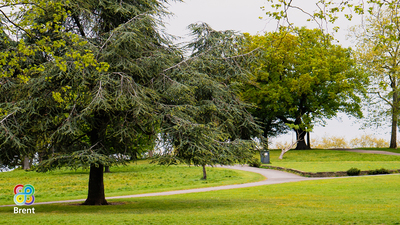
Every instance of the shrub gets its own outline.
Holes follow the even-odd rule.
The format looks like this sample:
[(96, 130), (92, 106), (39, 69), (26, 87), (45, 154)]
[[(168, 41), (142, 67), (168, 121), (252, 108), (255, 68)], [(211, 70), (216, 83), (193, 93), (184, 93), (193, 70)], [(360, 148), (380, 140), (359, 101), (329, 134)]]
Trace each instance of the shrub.
[[(275, 143), (274, 146), (275, 149), (284, 149), (293, 144), (291, 143), (293, 142), (287, 142), (289, 141), (281, 142), (279, 141)], [(293, 149), (297, 146), (295, 145), (291, 147), (293, 148), (291, 149)]]
[(359, 170), (361, 169), (353, 168), (349, 168), (351, 169), (347, 170), (347, 175), (350, 176), (355, 176), (359, 175), (361, 171)]
[(317, 138), (316, 138), (312, 141), (311, 142), (311, 147), (314, 148), (328, 149), (333, 148), (347, 148), (348, 146), (348, 144), (345, 138), (343, 137), (334, 136), (328, 137), (325, 136), (321, 138), (323, 139), (321, 140)]
[(382, 168), (380, 169), (372, 170), (368, 171), (369, 176), (370, 175), (385, 174), (390, 174), (389, 170)]
[(373, 147), (380, 148), (387, 147), (389, 144), (386, 140), (382, 138), (378, 138), (372, 135), (363, 134), (360, 138), (355, 138), (350, 141), (350, 145), (353, 147)]
[(248, 161), (248, 165), (252, 167), (261, 167), (261, 160), (254, 157)]

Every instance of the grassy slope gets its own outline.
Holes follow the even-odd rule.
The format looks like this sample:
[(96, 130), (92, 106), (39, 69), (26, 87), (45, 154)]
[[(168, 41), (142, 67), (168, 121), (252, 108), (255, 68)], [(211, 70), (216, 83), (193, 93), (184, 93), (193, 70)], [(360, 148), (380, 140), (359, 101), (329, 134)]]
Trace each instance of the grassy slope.
[(341, 171), (346, 171), (353, 167), (363, 170), (370, 170), (383, 168), (388, 169), (400, 169), (400, 156), (359, 153), (334, 150), (291, 150), (285, 154), (283, 160), (279, 160), (280, 151), (274, 150), (270, 152), (271, 154), (271, 165), (276, 166), (295, 169), (306, 172), (318, 172)]
[(400, 215), (398, 214), (400, 177), (399, 175), (355, 177), (281, 184), (239, 189), (180, 195), (130, 199), (121, 200), (122, 205), (101, 206), (55, 205), (36, 205), (36, 215), (13, 215), (12, 207), (0, 208), (0, 222), (19, 224), (25, 223), (34, 224), (168, 224), (320, 224), (398, 224), (400, 220)]
[[(146, 161), (140, 161), (137, 163), (129, 164), (128, 166), (112, 167), (111, 172), (104, 175), (106, 197), (114, 196), (156, 192), (214, 186), (252, 182), (266, 179), (258, 174), (242, 171), (230, 170), (219, 168), (207, 168), (208, 174), (208, 181), (200, 180), (202, 176), (202, 169), (199, 167), (175, 166), (162, 166), (150, 164)], [(88, 171), (80, 171), (60, 170), (47, 173), (26, 172), (22, 170), (0, 173), (0, 205), (13, 204), (13, 189), (16, 184), (32, 184), (35, 188), (35, 202), (39, 202), (72, 199), (85, 199), (87, 195), (88, 176), (89, 177)]]

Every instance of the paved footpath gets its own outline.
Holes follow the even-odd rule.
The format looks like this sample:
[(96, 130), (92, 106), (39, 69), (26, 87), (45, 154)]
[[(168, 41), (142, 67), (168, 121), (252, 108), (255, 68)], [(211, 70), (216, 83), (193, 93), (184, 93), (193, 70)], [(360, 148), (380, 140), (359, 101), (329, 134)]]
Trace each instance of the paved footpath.
[[(151, 193), (130, 195), (109, 197), (105, 198), (108, 200), (113, 199), (134, 198), (141, 197), (162, 196), (192, 193), (222, 190), (251, 187), (266, 185), (283, 183), (303, 181), (310, 180), (329, 179), (338, 178), (347, 178), (345, 177), (338, 177), (316, 178), (308, 178), (285, 172), (275, 170), (258, 168), (246, 166), (240, 166), (222, 166), (222, 168), (234, 169), (258, 173), (267, 178), (262, 181), (250, 183), (230, 185), (213, 187), (201, 188), (193, 189)], [(392, 155), (400, 155), (400, 153), (396, 153), (381, 151), (360, 150), (354, 149), (335, 149), (338, 150), (365, 153), (381, 154)], [(86, 199), (80, 199), (76, 200), (54, 201), (48, 202), (44, 202), (34, 203), (35, 205), (48, 204), (63, 203), (84, 202)], [(16, 206), (14, 205), (2, 205), (1, 207), (12, 206)]]
[[(282, 183), (303, 181), (308, 180), (325, 179), (327, 178), (308, 178), (285, 172), (275, 170), (258, 168), (246, 166), (223, 166), (222, 168), (234, 169), (258, 173), (262, 175), (268, 179), (257, 182), (231, 185), (212, 187), (173, 191), (141, 194), (130, 195), (109, 197), (105, 198), (108, 200), (113, 199), (134, 198), (141, 197), (162, 196), (192, 193), (212, 191), (221, 190), (241, 188), (259, 186), (263, 185), (276, 184)], [(68, 200), (60, 201), (42, 202), (34, 203), (34, 205), (51, 204), (59, 203), (63, 203), (84, 202), (86, 199), (78, 199), (76, 200)], [(16, 206), (14, 205), (2, 205), (1, 207), (12, 206)]]
[(353, 152), (364, 153), (377, 154), (392, 155), (396, 155), (400, 156), (400, 153), (397, 153), (385, 151), (369, 150), (352, 149), (334, 149), (337, 150)]

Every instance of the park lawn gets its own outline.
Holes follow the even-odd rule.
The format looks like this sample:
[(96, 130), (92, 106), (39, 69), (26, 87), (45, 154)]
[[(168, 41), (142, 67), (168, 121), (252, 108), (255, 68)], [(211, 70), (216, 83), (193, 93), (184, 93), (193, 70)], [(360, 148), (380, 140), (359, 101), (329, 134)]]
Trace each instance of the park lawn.
[(305, 172), (329, 172), (346, 171), (352, 168), (357, 168), (363, 171), (373, 170), (383, 168), (390, 170), (400, 169), (400, 162), (375, 161), (367, 161), (363, 162), (357, 161), (345, 161), (343, 162), (306, 162), (308, 163), (302, 162), (284, 162), (269, 164), (268, 165), (276, 166), (280, 167), (289, 168)]
[(391, 170), (400, 169), (400, 156), (374, 154), (350, 152), (335, 150), (291, 150), (285, 154), (282, 160), (278, 159), (281, 152), (280, 150), (272, 150), (270, 153), (270, 158), (271, 164), (268, 165), (281, 167), (294, 169), (306, 172), (327, 172), (346, 171), (351, 168), (357, 168), (361, 170), (373, 170), (383, 168)]
[[(189, 167), (185, 165), (171, 166), (162, 166), (148, 163), (148, 161), (140, 161), (137, 163), (131, 163), (126, 166), (111, 167), (111, 173), (104, 173), (105, 193), (106, 197), (135, 194), (157, 192), (215, 186), (227, 185), (260, 181), (266, 179), (262, 175), (243, 171), (225, 169), (221, 168), (207, 168), (208, 180), (201, 180), (203, 170), (199, 167)], [(13, 188), (18, 184), (30, 184), (34, 186), (35, 190), (35, 202), (55, 201), (59, 200), (80, 199), (85, 199), (87, 196), (87, 189), (89, 177), (89, 171), (77, 170), (79, 171), (63, 170), (57, 170), (46, 173), (28, 172), (21, 170), (0, 173), (0, 205), (14, 204), (13, 199)]]
[(398, 209), (400, 202), (400, 196), (398, 192), (400, 184), (400, 175), (388, 175), (384, 176), (350, 177), (270, 185), (247, 188), (167, 196), (152, 197), (112, 200), (117, 205), (103, 206), (84, 206), (69, 204), (35, 205), (36, 214), (13, 214), (13, 207), (0, 208), (0, 223), (25, 224), (145, 224), (298, 224), (399, 224), (400, 216)]

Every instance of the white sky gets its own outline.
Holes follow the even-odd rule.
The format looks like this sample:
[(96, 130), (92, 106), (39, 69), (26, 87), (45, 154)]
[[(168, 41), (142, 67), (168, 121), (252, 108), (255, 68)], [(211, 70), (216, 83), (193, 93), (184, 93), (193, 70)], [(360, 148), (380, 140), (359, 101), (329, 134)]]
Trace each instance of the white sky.
[[(220, 30), (232, 30), (254, 34), (262, 34), (276, 29), (276, 22), (267, 18), (260, 7), (265, 6), (266, 0), (186, 0), (186, 2), (170, 3), (169, 11), (175, 15), (167, 20), (166, 29), (168, 33), (183, 37), (188, 34), (187, 26), (192, 23), (201, 22), (207, 22), (213, 29)], [(388, 142), (390, 138), (390, 130), (389, 126), (378, 129), (372, 129), (360, 130), (360, 121), (350, 118), (344, 114), (340, 114), (338, 118), (328, 120), (326, 127), (316, 126), (311, 134), (311, 139), (326, 136), (332, 136), (345, 137), (348, 141), (363, 134), (374, 134), (375, 136), (385, 138)], [(350, 47), (352, 43), (346, 39), (347, 30), (349, 27), (359, 23), (360, 19), (355, 18), (351, 23), (344, 19), (340, 19), (335, 25), (342, 28), (335, 36), (344, 47)], [(293, 23), (297, 26), (317, 27), (314, 23), (306, 22), (307, 16), (299, 12), (294, 12), (290, 18)], [(294, 135), (291, 133), (283, 135), (272, 141), (292, 141)], [(306, 0), (301, 0), (302, 8), (312, 7), (314, 1)], [(265, 19), (258, 19), (261, 15)]]

